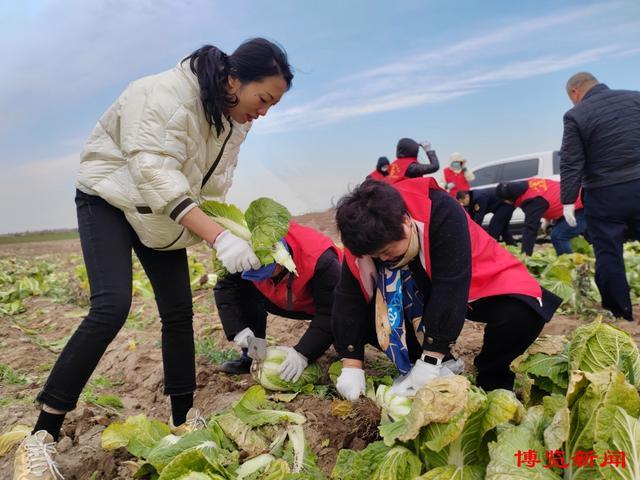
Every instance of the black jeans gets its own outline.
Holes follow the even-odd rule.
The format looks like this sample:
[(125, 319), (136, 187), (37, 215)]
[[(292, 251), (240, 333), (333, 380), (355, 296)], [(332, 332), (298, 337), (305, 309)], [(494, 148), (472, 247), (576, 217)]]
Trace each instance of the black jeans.
[[(537, 312), (523, 301), (507, 295), (483, 298), (470, 304), (467, 315), (468, 319), (486, 324), (482, 349), (473, 362), (477, 369), (476, 384), (487, 391), (500, 388), (512, 390), (515, 376), (509, 367), (512, 361), (526, 350), (539, 335), (545, 324), (545, 319)], [(407, 347), (409, 351), (411, 361), (414, 362), (419, 358), (423, 350), (416, 338), (411, 323), (405, 320), (405, 330), (407, 334)], [(366, 342), (380, 349), (375, 333), (374, 308), (371, 308), (371, 318), (370, 327), (366, 335)]]
[(623, 254), (623, 245), (626, 237), (640, 241), (640, 179), (629, 182), (591, 189), (584, 190), (584, 209), (587, 220), (588, 230), (594, 249), (596, 259), (595, 272), (595, 280), (602, 298), (602, 307), (612, 312), (615, 316), (633, 320), (632, 308), (628, 283), (626, 278)]
[(545, 319), (537, 312), (523, 301), (517, 298), (505, 295), (483, 298), (472, 303), (469, 307), (467, 316), (469, 320), (485, 323), (484, 337), (481, 352), (473, 359), (477, 370), (476, 384), (487, 391), (500, 388), (512, 390), (515, 376), (510, 369), (511, 362), (525, 351), (537, 339), (545, 324)]
[(81, 245), (90, 285), (91, 295), (89, 312), (72, 336), (58, 358), (37, 400), (53, 408), (66, 411), (74, 409), (81, 393), (107, 347), (124, 324), (131, 306), (132, 292), (132, 248), (149, 278), (154, 291), (162, 324), (162, 348), (164, 375), (164, 393), (172, 396), (195, 392), (195, 359), (192, 318), (193, 312), (186, 250), (156, 251), (143, 245), (121, 211), (100, 198), (77, 191), (75, 199)]

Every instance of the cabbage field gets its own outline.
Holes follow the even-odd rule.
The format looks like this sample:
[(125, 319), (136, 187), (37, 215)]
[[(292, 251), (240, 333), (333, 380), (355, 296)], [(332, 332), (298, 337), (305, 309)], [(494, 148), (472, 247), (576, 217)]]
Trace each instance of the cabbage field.
[[(218, 371), (219, 364), (237, 354), (226, 340), (213, 302), (210, 250), (201, 245), (189, 251), (194, 300), (198, 387), (194, 404), (206, 415), (207, 427), (181, 436), (172, 435), (168, 422), (171, 408), (162, 393), (160, 326), (150, 287), (139, 265), (135, 263), (133, 307), (124, 327), (107, 351), (81, 397), (78, 408), (68, 415), (58, 447), (58, 461), (66, 479), (301, 479), (435, 479), (439, 480), (576, 479), (640, 479), (640, 357), (637, 346), (640, 336), (640, 325), (612, 320), (598, 308), (598, 294), (593, 281), (593, 255), (588, 244), (577, 241), (575, 254), (557, 259), (550, 246), (541, 246), (525, 263), (545, 286), (566, 299), (559, 314), (546, 326), (541, 337), (511, 366), (516, 374), (517, 395), (502, 389), (486, 393), (473, 384), (472, 360), (481, 347), (483, 326), (468, 321), (454, 350), (466, 362), (464, 374), (434, 380), (421, 389), (413, 400), (391, 396), (388, 389), (395, 372), (383, 354), (367, 349), (367, 396), (352, 404), (339, 399), (333, 385), (340, 366), (332, 348), (293, 386), (280, 381), (275, 374), (282, 355), (270, 348), (268, 360), (253, 375), (229, 376)], [(0, 433), (13, 432), (0, 437), (0, 478), (11, 478), (13, 448), (38, 416), (33, 401), (61, 349), (87, 310), (87, 281), (77, 239), (0, 246)], [(267, 331), (270, 345), (293, 345), (306, 328), (306, 322), (269, 317)], [(625, 258), (635, 306), (640, 296), (640, 244), (630, 243), (625, 246)], [(335, 237), (330, 212), (305, 215), (297, 220)]]

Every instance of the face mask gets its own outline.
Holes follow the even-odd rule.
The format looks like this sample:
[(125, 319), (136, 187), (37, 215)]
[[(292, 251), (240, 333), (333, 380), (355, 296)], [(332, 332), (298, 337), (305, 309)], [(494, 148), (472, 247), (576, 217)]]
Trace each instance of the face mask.
[(388, 166), (386, 165), (380, 168), (381, 173), (382, 172), (387, 172), (388, 170)]
[(457, 161), (451, 163), (451, 168), (454, 169), (461, 169), (462, 165), (462, 163)]

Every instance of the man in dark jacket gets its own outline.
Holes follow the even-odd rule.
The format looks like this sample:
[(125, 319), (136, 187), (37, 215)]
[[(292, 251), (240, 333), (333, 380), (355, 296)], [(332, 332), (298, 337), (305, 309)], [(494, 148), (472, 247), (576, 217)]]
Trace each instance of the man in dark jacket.
[(228, 340), (232, 340), (243, 350), (240, 359), (224, 362), (220, 369), (227, 373), (240, 374), (249, 372), (252, 361), (246, 353), (251, 337), (265, 338), (267, 313), (296, 320), (311, 319), (310, 325), (294, 347), (278, 347), (287, 351), (287, 358), (280, 366), (280, 377), (286, 381), (297, 381), (309, 362), (315, 361), (331, 346), (333, 339), (330, 320), (333, 302), (333, 293), (340, 276), (342, 253), (328, 237), (313, 229), (291, 222), (289, 230), (283, 241), (296, 266), (295, 274), (275, 264), (239, 274), (227, 275), (216, 283), (214, 294), (220, 319)]
[(596, 282), (601, 295), (603, 308), (610, 310), (615, 316), (633, 320), (629, 288), (626, 278), (622, 247), (626, 232), (631, 238), (640, 239), (640, 91), (612, 90), (589, 73), (582, 72), (572, 76), (567, 83), (567, 94), (575, 106), (564, 115), (564, 131), (560, 159), (561, 197), (567, 222), (571, 223), (573, 216), (572, 205), (578, 196), (582, 185), (585, 213), (596, 258)]
[(496, 188), (486, 188), (465, 191), (461, 190), (456, 193), (456, 199), (465, 209), (469, 215), (478, 225), (482, 226), (486, 214), (491, 213), (493, 215), (487, 228), (487, 231), (491, 237), (499, 241), (501, 240), (509, 245), (515, 245), (515, 241), (509, 231), (509, 223), (514, 209), (513, 205), (506, 202), (498, 197), (496, 193)]

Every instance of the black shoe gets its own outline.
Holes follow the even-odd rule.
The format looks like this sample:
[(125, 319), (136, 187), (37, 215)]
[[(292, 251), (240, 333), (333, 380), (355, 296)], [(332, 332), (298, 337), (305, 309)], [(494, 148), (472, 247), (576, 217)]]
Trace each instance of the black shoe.
[(252, 359), (248, 357), (242, 356), (235, 360), (227, 361), (221, 364), (220, 371), (231, 374), (245, 374), (250, 373), (251, 363), (252, 365)]

